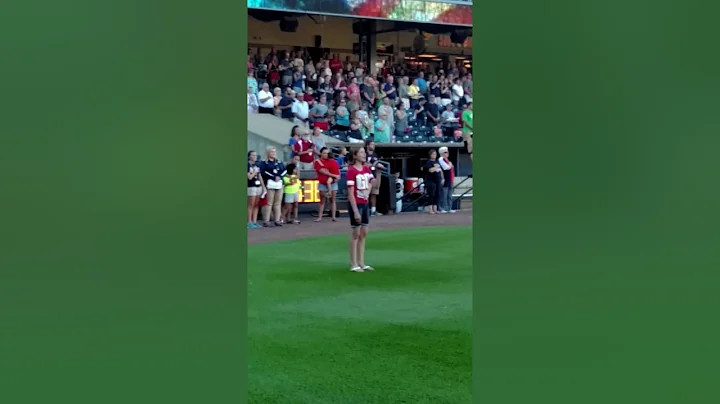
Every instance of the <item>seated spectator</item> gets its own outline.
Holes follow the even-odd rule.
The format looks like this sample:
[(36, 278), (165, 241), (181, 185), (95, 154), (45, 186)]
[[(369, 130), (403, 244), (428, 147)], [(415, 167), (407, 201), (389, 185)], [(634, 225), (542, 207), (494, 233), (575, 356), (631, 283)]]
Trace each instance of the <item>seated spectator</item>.
[(336, 159), (337, 163), (341, 170), (342, 169), (346, 169), (348, 166), (348, 151), (346, 147), (342, 146), (339, 149), (338, 154)]

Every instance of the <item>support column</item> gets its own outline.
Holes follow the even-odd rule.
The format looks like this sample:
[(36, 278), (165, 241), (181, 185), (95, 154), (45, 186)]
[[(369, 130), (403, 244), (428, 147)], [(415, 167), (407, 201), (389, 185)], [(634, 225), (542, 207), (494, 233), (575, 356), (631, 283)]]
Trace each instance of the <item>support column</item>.
[[(359, 60), (366, 64), (368, 70), (371, 74), (376, 72), (376, 68), (375, 65), (377, 61), (377, 35), (373, 33), (366, 33), (359, 35), (359, 43), (360, 51)], [(375, 32), (377, 25), (376, 21), (372, 20), (365, 21), (366, 32)]]

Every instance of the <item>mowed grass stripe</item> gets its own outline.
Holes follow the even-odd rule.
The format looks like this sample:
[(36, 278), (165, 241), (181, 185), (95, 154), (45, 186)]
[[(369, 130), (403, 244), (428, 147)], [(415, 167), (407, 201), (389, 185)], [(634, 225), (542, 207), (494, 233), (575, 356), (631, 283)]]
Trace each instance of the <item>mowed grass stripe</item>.
[(440, 227), (398, 231), (384, 231), (369, 234), (366, 260), (379, 269), (374, 273), (356, 274), (348, 272), (347, 255), (348, 236), (339, 236), (251, 246), (249, 250), (249, 398), (251, 403), (335, 404), (354, 403), (452, 403), (471, 402), (472, 253), (472, 233), (469, 227)]

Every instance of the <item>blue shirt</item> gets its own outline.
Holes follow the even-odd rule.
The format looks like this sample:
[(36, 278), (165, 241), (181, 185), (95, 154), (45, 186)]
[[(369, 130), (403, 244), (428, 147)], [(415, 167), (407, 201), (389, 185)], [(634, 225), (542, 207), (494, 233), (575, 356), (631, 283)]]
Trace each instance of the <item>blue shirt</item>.
[[(385, 83), (383, 87), (384, 92), (386, 92), (386, 93), (393, 88), (394, 88), (394, 86), (388, 83)], [(387, 97), (392, 100), (396, 99), (397, 95), (397, 91), (395, 91), (387, 95)]]
[(290, 148), (290, 155), (291, 159), (295, 155), (293, 147), (296, 142), (297, 144), (297, 140), (293, 137), (291, 137), (288, 144)]
[(425, 93), (427, 89), (428, 84), (426, 80), (422, 78), (418, 78), (417, 81), (418, 87), (420, 91), (420, 93)]
[(270, 161), (267, 160), (260, 163), (261, 174), (267, 185), (267, 180), (274, 180), (275, 176), (282, 178), (287, 174), (284, 163), (278, 160)]

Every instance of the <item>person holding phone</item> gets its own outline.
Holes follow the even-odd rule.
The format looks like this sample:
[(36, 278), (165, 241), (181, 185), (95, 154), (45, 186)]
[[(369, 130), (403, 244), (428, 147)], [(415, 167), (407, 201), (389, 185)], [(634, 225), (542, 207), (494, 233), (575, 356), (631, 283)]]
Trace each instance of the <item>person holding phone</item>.
[(351, 153), (351, 164), (348, 168), (347, 175), (347, 180), (348, 200), (350, 207), (350, 222), (352, 230), (349, 249), (351, 272), (362, 272), (375, 270), (370, 266), (365, 264), (365, 247), (370, 218), (369, 200), (373, 182), (376, 180), (369, 168), (365, 163), (366, 157), (366, 153), (364, 148), (360, 147)]

